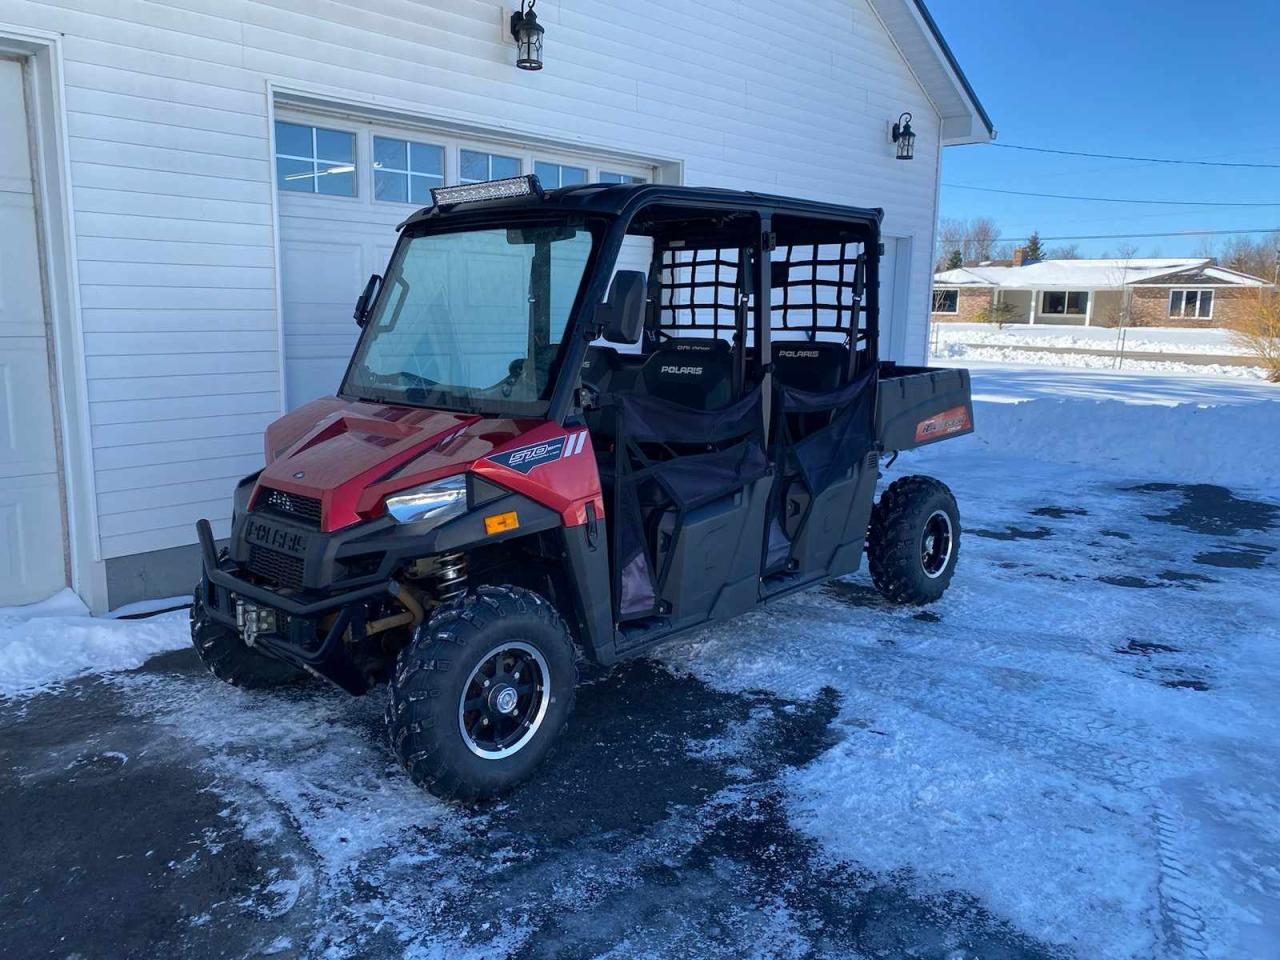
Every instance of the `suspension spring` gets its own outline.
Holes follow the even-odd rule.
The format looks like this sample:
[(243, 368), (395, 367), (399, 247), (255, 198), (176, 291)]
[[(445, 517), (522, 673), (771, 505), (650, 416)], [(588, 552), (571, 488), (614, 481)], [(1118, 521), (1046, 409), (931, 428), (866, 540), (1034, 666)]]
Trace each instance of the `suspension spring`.
[(464, 594), (467, 587), (467, 573), (466, 556), (461, 551), (442, 555), (437, 559), (436, 578), (436, 595), (439, 602), (444, 603)]

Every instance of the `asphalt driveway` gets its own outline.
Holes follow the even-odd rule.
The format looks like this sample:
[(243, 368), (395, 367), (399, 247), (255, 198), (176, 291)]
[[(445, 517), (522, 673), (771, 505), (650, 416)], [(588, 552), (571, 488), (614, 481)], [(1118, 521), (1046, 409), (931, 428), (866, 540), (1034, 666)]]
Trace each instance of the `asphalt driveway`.
[(885, 607), (863, 574), (817, 589), (609, 672), (587, 673), (565, 741), (534, 781), (503, 802), (469, 810), (443, 805), (412, 787), (384, 748), (381, 695), (353, 701), (320, 685), (276, 693), (245, 693), (214, 682), (187, 650), (155, 657), (138, 671), (83, 679), (35, 697), (0, 703), (0, 940), (11, 957), (930, 957), (1264, 956), (1280, 938), (1280, 779), (1276, 631), (1280, 506), (1218, 487), (1118, 482), (1068, 468), (949, 458), (936, 466), (960, 500), (967, 535), (953, 592), (927, 611)]

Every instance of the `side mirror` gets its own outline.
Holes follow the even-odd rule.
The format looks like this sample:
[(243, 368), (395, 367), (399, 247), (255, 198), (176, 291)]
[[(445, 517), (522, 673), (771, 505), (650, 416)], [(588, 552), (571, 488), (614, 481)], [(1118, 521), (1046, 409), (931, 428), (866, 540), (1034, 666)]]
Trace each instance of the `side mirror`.
[(382, 280), (380, 275), (372, 274), (356, 302), (353, 313), (353, 318), (360, 327), (364, 326), (368, 319), (370, 311), (375, 299)]
[(602, 328), (602, 336), (611, 343), (624, 344), (635, 344), (639, 339), (644, 327), (648, 280), (645, 272), (632, 270), (619, 270), (614, 276), (607, 299), (597, 307), (596, 316)]

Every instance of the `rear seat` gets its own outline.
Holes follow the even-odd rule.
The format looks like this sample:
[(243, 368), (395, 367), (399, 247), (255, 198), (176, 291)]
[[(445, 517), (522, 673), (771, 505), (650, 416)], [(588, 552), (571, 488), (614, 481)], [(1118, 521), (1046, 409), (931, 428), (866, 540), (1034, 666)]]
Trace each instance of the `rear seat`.
[(777, 341), (772, 346), (775, 377), (784, 385), (816, 393), (822, 393), (836, 390), (847, 382), (849, 363), (849, 350), (844, 344), (827, 341)]
[(727, 407), (733, 400), (733, 360), (729, 344), (723, 340), (703, 338), (673, 338), (663, 342), (646, 358), (636, 388), (645, 394), (700, 411), (710, 411)]

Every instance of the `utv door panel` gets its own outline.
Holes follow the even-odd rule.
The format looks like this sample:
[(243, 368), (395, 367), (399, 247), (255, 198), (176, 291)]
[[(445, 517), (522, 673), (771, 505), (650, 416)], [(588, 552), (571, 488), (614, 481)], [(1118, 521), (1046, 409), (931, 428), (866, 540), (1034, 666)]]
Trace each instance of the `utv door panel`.
[(658, 565), (668, 571), (661, 598), (673, 623), (678, 624), (733, 616), (752, 608), (757, 598), (759, 539), (763, 526), (770, 478), (766, 477), (748, 484), (736, 493), (688, 511), (678, 531), (675, 511), (665, 511), (656, 525)]
[(853, 568), (845, 569), (847, 562), (840, 559), (846, 545), (855, 544), (860, 553), (871, 505), (863, 502), (868, 481), (874, 486), (876, 464), (864, 458), (851, 471), (849, 476), (833, 484), (813, 499), (808, 519), (793, 542), (792, 557), (801, 576), (821, 575), (830, 576), (851, 572), (858, 566), (855, 558)]

